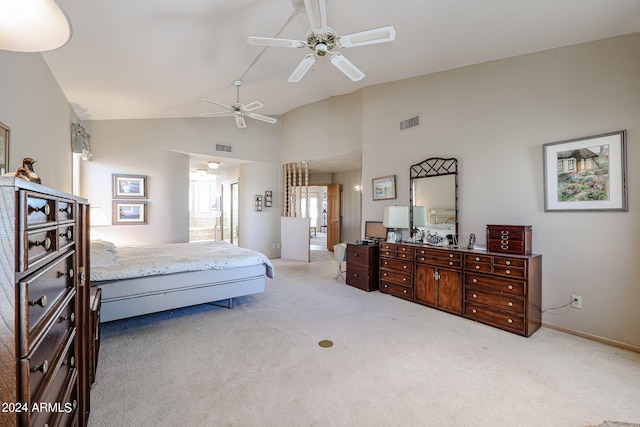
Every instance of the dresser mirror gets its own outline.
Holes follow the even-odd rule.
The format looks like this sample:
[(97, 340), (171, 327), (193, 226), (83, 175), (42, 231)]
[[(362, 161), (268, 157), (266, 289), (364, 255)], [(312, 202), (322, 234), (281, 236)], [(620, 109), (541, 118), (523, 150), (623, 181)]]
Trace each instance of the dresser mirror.
[(458, 229), (457, 183), (458, 167), (456, 158), (445, 158), (433, 157), (411, 166), (410, 171), (411, 190), (410, 195), (410, 225), (412, 232), (412, 237), (433, 244), (440, 244), (444, 238), (448, 238), (450, 244), (456, 244)]

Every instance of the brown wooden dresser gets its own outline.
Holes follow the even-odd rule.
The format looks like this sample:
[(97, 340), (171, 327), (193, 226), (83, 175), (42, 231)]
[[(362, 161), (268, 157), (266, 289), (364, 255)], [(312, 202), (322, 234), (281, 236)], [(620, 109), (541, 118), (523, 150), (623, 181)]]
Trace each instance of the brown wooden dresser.
[[(481, 252), (458, 248), (446, 248), (414, 243), (393, 243), (383, 242), (380, 246), (380, 291), (457, 315), (527, 337), (534, 333), (541, 326), (541, 279), (542, 255), (521, 255), (491, 252)], [(518, 245), (518, 251), (523, 247)]]
[(378, 276), (378, 245), (367, 245), (347, 244), (346, 252), (347, 252), (347, 268), (345, 282), (350, 285), (366, 291), (377, 290), (379, 285)]
[(88, 245), (88, 204), (84, 199), (16, 178), (0, 177), (0, 205), (2, 213), (0, 243), (2, 247), (0, 276), (2, 285), (0, 292), (0, 383), (1, 421), (3, 426), (87, 426), (89, 410), (89, 337), (87, 325), (89, 320)]

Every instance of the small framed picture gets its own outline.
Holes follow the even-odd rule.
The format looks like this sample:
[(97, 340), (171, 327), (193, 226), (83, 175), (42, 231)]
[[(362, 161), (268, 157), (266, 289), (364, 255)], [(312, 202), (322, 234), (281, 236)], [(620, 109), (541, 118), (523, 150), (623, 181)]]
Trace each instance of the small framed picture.
[(136, 175), (112, 174), (113, 184), (113, 199), (122, 198), (147, 198), (147, 190), (146, 185), (147, 177), (142, 175)]
[(372, 179), (372, 186), (373, 200), (383, 200), (396, 199), (396, 176), (394, 175), (389, 176), (377, 178)]
[(545, 211), (628, 211), (627, 200), (626, 139), (626, 130), (604, 134), (545, 144), (543, 146), (544, 167)]
[(147, 224), (147, 201), (113, 201), (113, 209), (112, 207), (113, 218), (112, 225), (140, 225)]

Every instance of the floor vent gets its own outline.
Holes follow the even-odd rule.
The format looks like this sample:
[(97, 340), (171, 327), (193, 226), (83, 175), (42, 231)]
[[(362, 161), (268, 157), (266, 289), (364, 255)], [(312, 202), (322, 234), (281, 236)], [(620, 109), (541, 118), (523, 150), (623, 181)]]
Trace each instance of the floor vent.
[(419, 125), (419, 116), (415, 116), (401, 121), (400, 124), (400, 131), (405, 130)]
[(232, 151), (232, 147), (229, 145), (220, 144), (216, 144), (216, 151), (230, 152)]

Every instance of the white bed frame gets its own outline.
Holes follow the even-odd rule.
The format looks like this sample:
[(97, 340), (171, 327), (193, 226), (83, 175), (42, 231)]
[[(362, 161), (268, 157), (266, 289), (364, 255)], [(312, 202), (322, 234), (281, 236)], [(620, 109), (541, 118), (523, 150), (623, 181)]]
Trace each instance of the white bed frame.
[(210, 302), (229, 300), (229, 308), (233, 308), (233, 298), (263, 292), (265, 288), (266, 268), (263, 264), (251, 266), (227, 269), (209, 270), (151, 276), (113, 281), (97, 282), (92, 282), (91, 286), (101, 287), (102, 292), (100, 320), (105, 322)]

